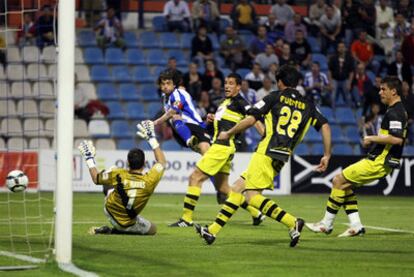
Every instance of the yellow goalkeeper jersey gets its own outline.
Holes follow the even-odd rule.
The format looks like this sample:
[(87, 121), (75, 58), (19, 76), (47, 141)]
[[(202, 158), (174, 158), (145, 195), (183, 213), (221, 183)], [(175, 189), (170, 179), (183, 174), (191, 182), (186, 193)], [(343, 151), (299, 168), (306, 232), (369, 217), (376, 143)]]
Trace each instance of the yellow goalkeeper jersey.
[(109, 185), (114, 186), (114, 191), (107, 196), (105, 207), (108, 212), (117, 223), (123, 227), (127, 227), (135, 224), (137, 215), (143, 210), (154, 190), (162, 177), (164, 172), (164, 168), (161, 164), (157, 163), (145, 174), (138, 173), (123, 169), (113, 169), (108, 171), (104, 171), (98, 174), (97, 183), (101, 185)]

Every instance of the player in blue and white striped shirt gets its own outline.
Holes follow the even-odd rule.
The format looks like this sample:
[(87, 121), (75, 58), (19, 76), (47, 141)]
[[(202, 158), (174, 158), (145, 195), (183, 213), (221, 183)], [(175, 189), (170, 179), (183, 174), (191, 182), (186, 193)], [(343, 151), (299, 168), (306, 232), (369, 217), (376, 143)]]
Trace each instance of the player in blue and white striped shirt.
[(181, 77), (176, 71), (167, 69), (161, 73), (158, 79), (159, 86), (164, 96), (163, 104), (165, 113), (153, 122), (155, 126), (169, 120), (173, 129), (177, 141), (181, 146), (189, 147), (195, 151), (204, 154), (209, 148), (211, 139), (206, 130), (206, 126), (201, 117), (196, 110), (191, 96), (189, 94), (185, 89), (179, 88)]

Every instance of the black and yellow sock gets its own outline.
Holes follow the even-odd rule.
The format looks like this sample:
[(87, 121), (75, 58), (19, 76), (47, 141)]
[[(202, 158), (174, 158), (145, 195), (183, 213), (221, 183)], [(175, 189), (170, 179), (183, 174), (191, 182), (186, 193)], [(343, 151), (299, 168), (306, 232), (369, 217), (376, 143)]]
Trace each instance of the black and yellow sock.
[(257, 208), (264, 214), (269, 217), (270, 217), (275, 220), (280, 222), (285, 225), (289, 228), (294, 228), (295, 226), (296, 218), (285, 211), (281, 208), (273, 201), (267, 198), (260, 194), (258, 194), (253, 197), (252, 197), (249, 204)]
[(261, 215), (260, 211), (254, 207), (250, 205), (245, 201), (239, 206), (244, 209), (251, 214), (252, 217), (257, 218)]
[(347, 215), (357, 212), (358, 212), (358, 207), (357, 198), (355, 194), (352, 189), (349, 189), (345, 191), (345, 202), (344, 200), (343, 206)]
[(344, 203), (345, 201), (345, 190), (341, 190), (333, 188), (331, 191), (331, 193), (327, 202), (327, 204), (326, 211), (332, 214), (337, 214), (338, 211)]
[(216, 235), (221, 229), (230, 219), (232, 216), (237, 210), (240, 205), (245, 201), (245, 197), (242, 194), (234, 192), (230, 192), (229, 196), (225, 202), (222, 206), (215, 220), (208, 228), (208, 230), (211, 234)]
[(201, 193), (201, 188), (200, 188), (196, 186), (189, 186), (186, 194), (184, 200), (184, 205), (182, 219), (183, 219), (188, 222), (192, 222), (193, 220), (193, 214), (195, 207), (197, 204), (199, 197)]

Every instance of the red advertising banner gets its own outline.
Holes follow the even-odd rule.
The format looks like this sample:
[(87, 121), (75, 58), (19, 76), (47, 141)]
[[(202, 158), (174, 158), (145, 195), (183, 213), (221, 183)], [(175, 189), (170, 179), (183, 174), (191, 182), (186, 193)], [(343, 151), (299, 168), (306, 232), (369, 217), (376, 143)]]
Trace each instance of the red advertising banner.
[(8, 152), (0, 151), (0, 188), (4, 188), (6, 183), (6, 178), (9, 172), (13, 170), (20, 170), (24, 172), (28, 176), (29, 182), (28, 189), (38, 189), (38, 152)]

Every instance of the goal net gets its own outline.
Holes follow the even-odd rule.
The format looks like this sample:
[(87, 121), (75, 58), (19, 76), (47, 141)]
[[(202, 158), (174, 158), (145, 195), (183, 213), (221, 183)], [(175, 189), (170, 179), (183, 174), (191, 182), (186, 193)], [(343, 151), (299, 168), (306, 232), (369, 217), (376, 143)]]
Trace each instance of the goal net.
[[(46, 261), (52, 252), (54, 214), (53, 209), (53, 193), (40, 191), (41, 181), (39, 177), (39, 167), (46, 167), (51, 172), (56, 170), (56, 164), (41, 164), (40, 153), (45, 149), (51, 149), (55, 148), (56, 72), (55, 20), (56, 1), (29, 0), (0, 0), (0, 146), (0, 270), (14, 269)], [(6, 177), (9, 172), (16, 169), (22, 171), (28, 176), (29, 182), (27, 188), (21, 192), (11, 192), (6, 185)]]

